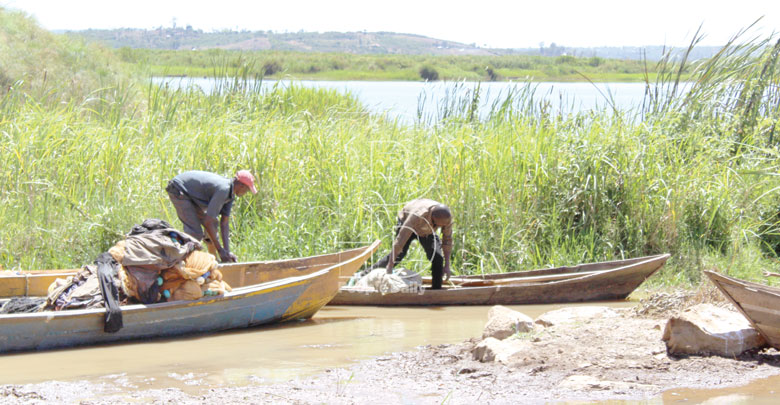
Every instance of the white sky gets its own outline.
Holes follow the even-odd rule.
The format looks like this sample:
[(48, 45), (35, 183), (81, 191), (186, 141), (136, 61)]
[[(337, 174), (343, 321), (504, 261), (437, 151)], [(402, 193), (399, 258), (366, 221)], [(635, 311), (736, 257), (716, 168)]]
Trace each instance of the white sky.
[(600, 46), (687, 45), (700, 24), (705, 37), (701, 45), (721, 45), (737, 32), (763, 17), (745, 39), (757, 36), (764, 39), (780, 29), (780, 0), (518, 0), (470, 1), (452, 0), (395, 0), (378, 2), (370, 0), (207, 0), (123, 0), (0, 0), (0, 6), (27, 12), (46, 29), (57, 30), (170, 27), (175, 19), (177, 26), (191, 25), (202, 30), (236, 29), (286, 31), (386, 31), (417, 34), (435, 38), (485, 46), (513, 48), (536, 47), (541, 43), (576, 47)]

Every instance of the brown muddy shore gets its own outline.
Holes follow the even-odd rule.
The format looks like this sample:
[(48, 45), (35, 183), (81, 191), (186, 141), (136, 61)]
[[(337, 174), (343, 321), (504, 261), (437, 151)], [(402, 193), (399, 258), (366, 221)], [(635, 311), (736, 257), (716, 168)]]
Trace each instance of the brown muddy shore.
[[(92, 381), (60, 382), (0, 386), (0, 403), (66, 403), (89, 404), (146, 403), (204, 404), (208, 403), (373, 404), (417, 403), (421, 404), (510, 403), (541, 403), (562, 401), (657, 400), (668, 390), (684, 388), (710, 389), (741, 386), (753, 381), (780, 374), (780, 352), (774, 349), (749, 352), (737, 358), (710, 356), (675, 357), (668, 354), (661, 336), (669, 314), (685, 304), (680, 296), (666, 295), (661, 299), (649, 300), (636, 307), (615, 310), (617, 316), (580, 319), (575, 324), (553, 325), (523, 336), (532, 347), (526, 355), (507, 364), (496, 362), (481, 363), (473, 358), (472, 350), (479, 341), (478, 337), (462, 343), (420, 347), (416, 350), (391, 354), (362, 361), (345, 368), (329, 369), (322, 373), (274, 384), (259, 377), (250, 385), (184, 390), (178, 388), (142, 389), (127, 381), (121, 374)], [(184, 375), (179, 377), (185, 386), (197, 388), (202, 382), (202, 375)]]

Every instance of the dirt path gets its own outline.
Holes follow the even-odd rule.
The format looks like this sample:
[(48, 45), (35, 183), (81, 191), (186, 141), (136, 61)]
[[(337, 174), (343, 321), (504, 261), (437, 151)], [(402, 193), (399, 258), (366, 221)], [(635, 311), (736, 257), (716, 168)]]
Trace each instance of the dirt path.
[[(421, 403), (425, 404), (508, 403), (539, 403), (562, 400), (650, 399), (658, 397), (663, 391), (674, 388), (711, 388), (743, 385), (753, 380), (780, 374), (780, 351), (768, 349), (733, 359), (718, 357), (668, 357), (661, 337), (667, 316), (630, 308), (617, 310), (618, 317), (587, 319), (572, 325), (552, 326), (523, 337), (534, 347), (525, 358), (510, 365), (492, 362), (484, 363), (474, 360), (471, 351), (477, 343), (477, 339), (453, 345), (426, 346), (414, 351), (397, 353), (357, 363), (352, 367), (328, 370), (322, 374), (270, 385), (261, 382), (256, 385), (208, 389), (194, 396), (173, 388), (158, 390), (135, 390), (118, 376), (111, 384), (82, 382), (0, 386), (0, 403), (74, 403), (93, 404), (126, 403), (308, 403), (370, 404)], [(192, 384), (199, 382), (197, 376), (191, 376)]]

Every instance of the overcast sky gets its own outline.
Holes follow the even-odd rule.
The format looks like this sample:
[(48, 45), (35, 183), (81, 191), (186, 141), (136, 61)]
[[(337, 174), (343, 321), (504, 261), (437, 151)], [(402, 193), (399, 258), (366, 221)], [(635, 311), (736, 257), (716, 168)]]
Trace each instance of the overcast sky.
[(580, 47), (599, 46), (686, 45), (700, 25), (705, 36), (702, 45), (721, 45), (737, 32), (763, 17), (750, 34), (764, 39), (780, 28), (780, 0), (643, 0), (512, 0), (508, 1), (412, 0), (373, 1), (369, 0), (276, 0), (272, 1), (204, 0), (128, 0), (122, 1), (100, 0), (0, 0), (2, 7), (26, 11), (45, 28), (52, 30), (68, 30), (122, 28), (151, 28), (189, 25), (207, 31), (224, 29), (271, 30), (276, 32), (317, 31), (386, 31), (417, 34), (435, 38), (485, 46), (512, 48), (537, 47), (541, 43)]

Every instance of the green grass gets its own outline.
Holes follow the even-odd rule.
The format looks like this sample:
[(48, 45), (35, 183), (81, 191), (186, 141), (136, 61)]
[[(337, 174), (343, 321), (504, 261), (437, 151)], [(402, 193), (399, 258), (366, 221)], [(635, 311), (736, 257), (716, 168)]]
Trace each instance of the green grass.
[(655, 66), (649, 68), (642, 61), (626, 60), (611, 60), (596, 58), (530, 56), (526, 55), (484, 56), (367, 55), (360, 55), (337, 53), (315, 53), (268, 51), (230, 51), (213, 49), (196, 51), (137, 49), (122, 48), (115, 51), (123, 61), (149, 70), (152, 75), (179, 75), (199, 77), (210, 77), (215, 75), (214, 64), (236, 69), (246, 67), (252, 75), (276, 79), (290, 77), (313, 80), (344, 80), (409, 81), (422, 80), (420, 69), (424, 66), (429, 66), (439, 74), (439, 80), (498, 81), (517, 80), (550, 81), (583, 81), (583, 74), (594, 81), (643, 81), (648, 70), (653, 78), (657, 72)]
[[(253, 81), (252, 63), (211, 67), (220, 79), (220, 91), (210, 95), (194, 90), (170, 90), (133, 83), (102, 88), (85, 103), (82, 91), (44, 82), (38, 89), (13, 87), (0, 97), (0, 265), (9, 269), (69, 268), (88, 263), (144, 218), (156, 217), (179, 223), (163, 189), (169, 178), (186, 169), (210, 170), (227, 176), (244, 167), (258, 175), (259, 194), (238, 200), (232, 221), (234, 251), (243, 260), (273, 259), (323, 253), (382, 239), (382, 250), (389, 249), (395, 214), (404, 202), (422, 195), (450, 204), (455, 216), (453, 267), (456, 273), (511, 271), (668, 252), (673, 256), (661, 273), (650, 280), (652, 285), (694, 285), (700, 281), (700, 269), (715, 267), (742, 278), (759, 279), (762, 269), (777, 268), (776, 251), (780, 249), (780, 162), (776, 127), (780, 103), (777, 46), (768, 40), (730, 45), (715, 59), (682, 66), (664, 60), (647, 79), (648, 95), (641, 111), (599, 111), (573, 115), (554, 111), (533, 96), (532, 84), (519, 88), (494, 105), (487, 118), (478, 119), (472, 106), (480, 94), (463, 88), (439, 107), (440, 122), (423, 120), (409, 127), (371, 114), (352, 97), (330, 90), (278, 86), (264, 91)], [(413, 249), (407, 267), (427, 271), (420, 249)], [(681, 91), (683, 77), (690, 77), (694, 86)]]
[(75, 97), (81, 98), (81, 102), (86, 102), (98, 92), (103, 97), (107, 97), (118, 87), (125, 86), (131, 77), (129, 71), (114, 54), (111, 50), (79, 40), (53, 34), (37, 26), (34, 20), (19, 12), (7, 12), (0, 6), (0, 77), (0, 95), (5, 94), (9, 88), (20, 89), (39, 100), (45, 100), (49, 102), (59, 102)]

